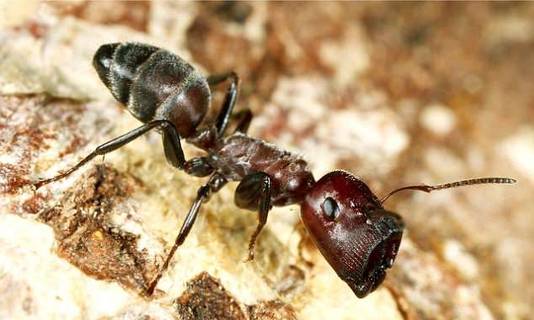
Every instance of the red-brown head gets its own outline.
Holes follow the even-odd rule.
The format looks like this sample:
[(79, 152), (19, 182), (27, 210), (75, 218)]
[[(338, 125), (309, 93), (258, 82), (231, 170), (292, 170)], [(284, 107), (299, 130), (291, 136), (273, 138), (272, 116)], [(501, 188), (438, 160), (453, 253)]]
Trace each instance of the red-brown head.
[(491, 177), (471, 179), (436, 185), (427, 185), (423, 184), (406, 186), (394, 190), (380, 200), (373, 194), (365, 183), (349, 173), (342, 171), (335, 171), (327, 174), (323, 177), (308, 191), (304, 200), (301, 204), (301, 217), (303, 222), (317, 247), (341, 279), (345, 281), (360, 299), (373, 291), (383, 282), (387, 269), (391, 267), (396, 257), (401, 240), (404, 224), (400, 216), (395, 213), (385, 210), (382, 205), (389, 197), (400, 191), (409, 190), (428, 192), (471, 185), (486, 184), (509, 184), (517, 182), (513, 178)]
[(301, 205), (301, 215), (303, 222), (317, 247), (341, 279), (345, 281), (359, 298), (364, 297), (378, 287), (384, 280), (386, 273), (386, 269), (391, 267), (397, 254), (403, 232), (404, 224), (400, 216), (392, 212), (384, 210), (379, 199), (372, 193), (366, 184), (349, 173), (342, 171), (335, 171), (329, 173), (320, 179), (312, 188)]

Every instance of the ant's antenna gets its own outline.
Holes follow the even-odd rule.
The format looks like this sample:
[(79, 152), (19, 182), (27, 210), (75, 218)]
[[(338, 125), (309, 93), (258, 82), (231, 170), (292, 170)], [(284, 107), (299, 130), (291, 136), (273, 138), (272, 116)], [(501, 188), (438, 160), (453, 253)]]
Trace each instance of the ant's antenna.
[(483, 178), (479, 178), (463, 180), (449, 183), (442, 184), (431, 186), (423, 184), (419, 185), (408, 186), (397, 189), (394, 190), (380, 200), (382, 205), (390, 196), (400, 191), (407, 190), (412, 190), (423, 191), (429, 193), (433, 191), (458, 187), (470, 185), (483, 184), (512, 184), (517, 182), (516, 180), (511, 178), (495, 177), (487, 177)]

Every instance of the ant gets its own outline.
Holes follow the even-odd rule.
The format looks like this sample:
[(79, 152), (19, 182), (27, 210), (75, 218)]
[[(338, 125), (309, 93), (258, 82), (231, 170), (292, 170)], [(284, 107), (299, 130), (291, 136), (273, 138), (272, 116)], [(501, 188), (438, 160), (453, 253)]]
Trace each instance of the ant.
[[(380, 201), (364, 182), (346, 171), (332, 171), (316, 181), (305, 160), (272, 144), (246, 135), (253, 115), (249, 109), (233, 114), (238, 92), (239, 78), (234, 72), (204, 77), (183, 59), (167, 51), (150, 45), (138, 43), (113, 43), (102, 45), (95, 54), (93, 64), (100, 78), (114, 96), (143, 125), (99, 146), (72, 168), (51, 178), (32, 183), (36, 189), (52, 182), (65, 178), (95, 157), (114, 151), (153, 129), (161, 132), (165, 156), (169, 164), (195, 177), (209, 177), (207, 183), (200, 187), (175, 241), (162, 266), (145, 292), (151, 296), (178, 247), (184, 242), (198, 215), (201, 205), (230, 181), (240, 181), (235, 192), (235, 204), (241, 208), (259, 212), (259, 222), (251, 237), (248, 247), (248, 260), (254, 259), (255, 243), (267, 220), (269, 210), (274, 206), (300, 204), (302, 221), (317, 247), (341, 279), (349, 285), (357, 297), (361, 298), (373, 291), (383, 282), (387, 269), (392, 267), (398, 251), (404, 228), (403, 220), (398, 214), (385, 210), (382, 205), (392, 195), (403, 190), (431, 191), (475, 184), (514, 183), (512, 178), (482, 178), (466, 180), (436, 186), (416, 185), (395, 189)], [(229, 80), (229, 86), (221, 108), (213, 123), (202, 122), (212, 101), (210, 88)], [(205, 151), (207, 155), (186, 160), (181, 145), (182, 139)], [(235, 130), (227, 135), (227, 128), (231, 117), (238, 118)]]

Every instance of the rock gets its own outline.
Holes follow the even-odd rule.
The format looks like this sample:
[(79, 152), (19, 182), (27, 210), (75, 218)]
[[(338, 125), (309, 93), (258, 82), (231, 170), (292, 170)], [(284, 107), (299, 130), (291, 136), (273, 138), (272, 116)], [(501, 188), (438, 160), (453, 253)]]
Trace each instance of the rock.
[[(523, 285), (531, 280), (533, 228), (530, 223), (532, 172), (530, 163), (520, 155), (531, 156), (532, 116), (532, 31), (514, 37), (514, 30), (528, 30), (533, 10), (522, 10), (522, 4), (510, 4), (506, 11), (486, 4), (466, 5), (359, 4), (221, 3), (157, 2), (137, 4), (129, 11), (127, 3), (80, 3), (42, 3), (15, 8), (7, 2), (0, 4), (12, 12), (0, 34), (0, 231), (0, 318), (123, 319), (354, 319), (526, 319), (532, 312), (532, 292)], [(509, 175), (520, 179), (521, 187), (484, 186), (427, 194), (407, 193), (388, 200), (386, 207), (404, 216), (407, 226), (399, 254), (382, 287), (364, 299), (358, 299), (336, 275), (300, 228), (297, 207), (274, 208), (257, 246), (256, 261), (244, 263), (249, 238), (256, 226), (257, 214), (238, 209), (233, 203), (233, 182), (202, 206), (201, 214), (186, 242), (180, 247), (151, 298), (143, 294), (173, 244), (181, 224), (203, 180), (186, 175), (166, 164), (159, 135), (153, 132), (102, 158), (92, 161), (70, 177), (34, 191), (27, 183), (69, 168), (97, 146), (140, 125), (112, 97), (91, 67), (92, 57), (99, 44), (118, 41), (140, 41), (164, 47), (190, 61), (207, 74), (235, 69), (242, 79), (238, 108), (249, 107), (256, 113), (249, 132), (308, 158), (317, 177), (339, 167), (361, 176), (379, 196), (396, 187), (417, 182), (436, 183), (482, 175)], [(213, 110), (218, 109), (225, 87), (214, 88)], [(199, 154), (198, 149), (185, 145), (187, 157)]]

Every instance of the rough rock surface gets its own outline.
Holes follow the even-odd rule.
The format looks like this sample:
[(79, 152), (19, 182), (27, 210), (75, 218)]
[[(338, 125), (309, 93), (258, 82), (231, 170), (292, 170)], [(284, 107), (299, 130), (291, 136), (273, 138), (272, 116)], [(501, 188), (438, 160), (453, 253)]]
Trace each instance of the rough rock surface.
[[(528, 319), (533, 312), (534, 289), (526, 284), (534, 281), (534, 231), (532, 190), (534, 185), (534, 55), (534, 7), (531, 3), (481, 4), (404, 4), (284, 3), (96, 2), (46, 3), (27, 1), (20, 5), (0, 1), (0, 265), (0, 319), (355, 319), (493, 319)], [(398, 186), (420, 182), (437, 183), (469, 177), (495, 175), (516, 177), (518, 186), (481, 186), (428, 194), (406, 193), (389, 200), (386, 206), (406, 218), (407, 230), (396, 262), (382, 287), (361, 301), (337, 277), (311, 243), (299, 223), (298, 207), (274, 208), (259, 242), (255, 262), (244, 263), (248, 239), (255, 227), (257, 215), (234, 207), (231, 183), (207, 203), (185, 244), (179, 249), (152, 299), (142, 294), (167, 252), (202, 180), (174, 170), (165, 162), (158, 133), (153, 133), (91, 163), (71, 177), (34, 192), (26, 183), (70, 167), (96, 146), (139, 125), (111, 96), (91, 67), (92, 55), (101, 44), (116, 41), (139, 41), (161, 46), (184, 57), (208, 74), (235, 69), (242, 79), (238, 108), (250, 107), (255, 114), (250, 133), (278, 144), (309, 159), (316, 177), (338, 167), (360, 175), (379, 196)], [(216, 92), (213, 110), (217, 109), (224, 91), (222, 87)], [(193, 147), (185, 147), (188, 155), (199, 153)]]

